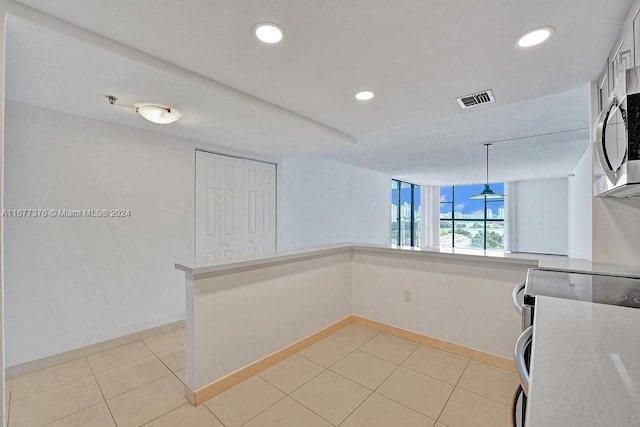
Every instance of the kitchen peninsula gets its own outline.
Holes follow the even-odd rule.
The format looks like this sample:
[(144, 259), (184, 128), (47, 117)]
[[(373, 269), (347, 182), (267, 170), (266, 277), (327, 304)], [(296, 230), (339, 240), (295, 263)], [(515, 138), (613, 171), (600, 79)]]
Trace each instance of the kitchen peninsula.
[(528, 268), (539, 266), (540, 260), (495, 252), (402, 249), (379, 246), (345, 244), (225, 259), (192, 261), (175, 264), (186, 275), (187, 335), (187, 395), (193, 403), (199, 403), (280, 360), (289, 354), (315, 342), (348, 323), (354, 322), (504, 368), (512, 369), (512, 347), (520, 331), (521, 320), (513, 308), (509, 296), (514, 285), (524, 280)]

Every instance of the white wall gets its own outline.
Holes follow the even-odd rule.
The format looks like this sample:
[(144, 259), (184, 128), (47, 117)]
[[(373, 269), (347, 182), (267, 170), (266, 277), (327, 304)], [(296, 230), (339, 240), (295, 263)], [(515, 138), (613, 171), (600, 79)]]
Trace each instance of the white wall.
[(384, 244), (390, 244), (390, 176), (326, 159), (321, 157), (308, 155), (283, 159), (282, 163), (280, 195), (278, 208), (281, 214), (281, 230), (279, 244), (280, 250), (346, 242)]
[[(531, 265), (505, 264), (484, 259), (475, 262), (464, 260), (431, 259), (417, 255), (403, 254), (381, 254), (359, 253), (356, 249), (353, 260), (353, 314), (397, 327), (509, 358), (513, 357), (513, 346), (521, 330), (521, 319), (515, 310), (508, 296), (515, 285), (525, 279), (527, 268)], [(403, 293), (406, 289), (412, 293), (411, 302), (403, 302)]]
[(8, 366), (61, 352), (185, 318), (183, 275), (172, 267), (175, 261), (191, 257), (193, 252), (193, 175), (194, 153), (192, 147), (180, 140), (9, 102), (6, 110), (5, 208), (70, 209), (122, 208), (131, 210), (131, 218), (5, 218), (6, 342), (6, 362)]
[(591, 147), (589, 146), (575, 167), (568, 179), (568, 242), (567, 255), (572, 258), (592, 259), (592, 181), (591, 172), (592, 168), (591, 153)]
[(10, 366), (183, 319), (185, 314), (183, 274), (174, 269), (174, 262), (194, 257), (194, 171), (196, 147), (268, 161), (272, 159), (197, 142), (8, 102), (6, 114), (5, 208), (68, 209), (122, 208), (131, 210), (131, 218), (5, 218), (5, 262), (6, 366)]
[(566, 255), (568, 250), (568, 187), (566, 178), (519, 181), (510, 183), (509, 188), (510, 192), (508, 197), (512, 198), (510, 209), (511, 217), (508, 221), (510, 229), (511, 251), (549, 254)]

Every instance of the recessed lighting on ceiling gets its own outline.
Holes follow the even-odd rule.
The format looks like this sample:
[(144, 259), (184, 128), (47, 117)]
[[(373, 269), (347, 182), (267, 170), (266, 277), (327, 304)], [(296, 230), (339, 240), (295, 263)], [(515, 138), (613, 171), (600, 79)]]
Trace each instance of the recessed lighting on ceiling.
[(281, 41), (283, 37), (283, 33), (281, 28), (277, 25), (273, 23), (260, 23), (254, 27), (254, 33), (257, 38), (264, 43), (273, 44), (277, 43)]
[(361, 91), (357, 93), (356, 92), (355, 97), (356, 99), (362, 101), (367, 101), (373, 99), (375, 95), (374, 92), (370, 91)]
[(551, 27), (541, 27), (529, 31), (519, 38), (517, 42), (517, 46), (524, 48), (532, 47), (544, 42), (550, 37), (555, 30)]
[(154, 105), (141, 105), (137, 106), (135, 111), (140, 115), (147, 120), (157, 124), (169, 124), (174, 122), (178, 120), (182, 115), (178, 111), (169, 107)]

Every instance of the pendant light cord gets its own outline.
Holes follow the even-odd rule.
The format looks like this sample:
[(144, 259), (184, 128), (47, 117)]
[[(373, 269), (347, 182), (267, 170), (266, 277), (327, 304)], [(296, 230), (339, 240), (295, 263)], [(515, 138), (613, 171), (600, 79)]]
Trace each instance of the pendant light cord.
[(485, 143), (487, 144), (484, 144), (486, 148), (486, 184), (489, 185), (489, 147), (491, 144), (489, 143)]

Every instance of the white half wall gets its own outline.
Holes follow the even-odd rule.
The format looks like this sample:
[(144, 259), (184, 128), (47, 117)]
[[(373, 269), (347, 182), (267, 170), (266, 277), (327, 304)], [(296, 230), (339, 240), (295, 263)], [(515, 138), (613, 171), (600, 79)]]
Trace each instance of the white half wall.
[(187, 280), (187, 303), (188, 307), (187, 326), (188, 342), (196, 345), (187, 345), (187, 384), (193, 391), (252, 363), (351, 315), (351, 251), (337, 250), (334, 254), (304, 259), (264, 268), (249, 269), (193, 281)]
[(591, 174), (592, 166), (591, 147), (589, 146), (577, 164), (568, 180), (568, 246), (567, 255), (571, 258), (592, 259), (592, 178)]
[[(353, 260), (353, 314), (400, 328), (509, 358), (513, 357), (513, 346), (521, 331), (521, 320), (508, 297), (516, 284), (522, 282), (526, 276), (527, 266), (495, 263), (480, 259), (476, 262), (436, 259), (405, 254), (396, 255), (360, 253), (356, 250)], [(404, 291), (411, 292), (411, 302), (403, 302)]]
[(509, 184), (510, 205), (511, 220), (509, 219), (511, 251), (560, 255), (567, 255), (568, 249), (568, 191), (567, 178), (556, 178), (552, 179), (519, 181)]
[(281, 215), (279, 249), (290, 249), (346, 242), (390, 245), (390, 206), (391, 176), (311, 155), (288, 158), (282, 160), (280, 195), (278, 208)]
[(192, 258), (194, 254), (194, 181), (195, 149), (200, 148), (267, 161), (273, 160), (198, 142), (88, 119), (7, 101), (5, 161), (5, 209), (131, 209), (131, 218), (4, 218), (5, 272), (6, 366), (11, 366), (184, 319), (185, 313), (183, 275), (174, 269), (174, 262)]

